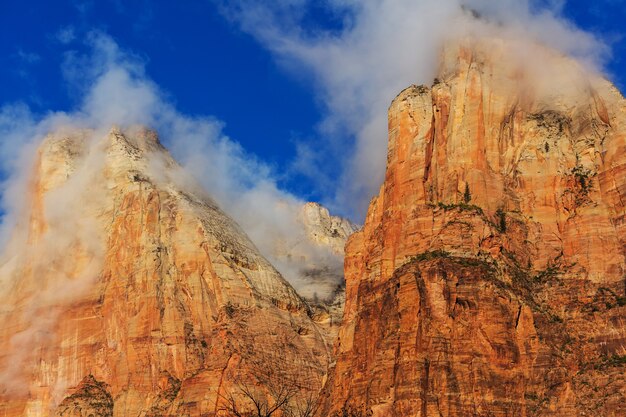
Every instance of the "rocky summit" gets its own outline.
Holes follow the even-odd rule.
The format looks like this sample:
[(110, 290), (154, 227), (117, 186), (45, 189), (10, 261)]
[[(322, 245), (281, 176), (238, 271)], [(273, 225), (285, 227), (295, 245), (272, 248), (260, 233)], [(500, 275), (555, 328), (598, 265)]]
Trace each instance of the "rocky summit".
[(155, 132), (140, 128), (105, 132), (81, 131), (59, 132), (49, 136), (40, 147), (20, 223), (4, 258), (0, 342), (0, 416), (203, 416), (226, 412), (229, 403), (242, 397), (242, 383), (270, 392), (278, 379), (298, 387), (297, 396), (308, 397), (320, 390), (332, 352), (306, 303), (259, 252), (239, 226), (184, 174), (159, 142)]
[(379, 416), (626, 416), (626, 314), (625, 281), (626, 229), (626, 101), (612, 84), (587, 72), (574, 61), (538, 46), (532, 56), (541, 62), (524, 62), (520, 50), (503, 41), (468, 39), (445, 47), (438, 76), (432, 87), (412, 86), (400, 93), (389, 109), (389, 139), (386, 177), (378, 196), (370, 204), (364, 228), (350, 237), (345, 251), (346, 299), (344, 318), (335, 350), (336, 362), (322, 394), (321, 417), (348, 408)]

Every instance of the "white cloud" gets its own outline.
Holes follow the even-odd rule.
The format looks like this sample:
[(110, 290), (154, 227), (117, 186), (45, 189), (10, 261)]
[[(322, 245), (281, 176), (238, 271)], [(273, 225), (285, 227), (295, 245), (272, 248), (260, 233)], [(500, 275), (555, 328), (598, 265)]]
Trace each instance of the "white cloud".
[[(270, 2), (254, 0), (217, 1), (223, 13), (270, 50), (281, 64), (297, 75), (308, 74), (314, 82), (315, 90), (324, 106), (325, 115), (320, 125), (320, 143), (316, 146), (325, 157), (313, 157), (309, 151), (300, 153), (307, 159), (295, 163), (305, 172), (328, 172), (328, 166), (334, 163), (342, 166), (343, 173), (336, 188), (336, 194), (328, 197), (327, 205), (361, 219), (369, 201), (377, 191), (383, 179), (386, 156), (386, 110), (393, 97), (404, 88), (412, 84), (431, 84), (437, 67), (438, 55), (443, 43), (456, 37), (472, 34), (507, 37), (532, 43), (540, 42), (576, 57), (591, 67), (600, 67), (609, 54), (607, 46), (592, 35), (582, 31), (561, 17), (563, 2), (558, 0), (536, 2), (524, 0), (327, 0), (321, 4), (340, 24), (340, 28), (322, 29), (306, 24), (308, 13), (321, 3), (310, 0), (286, 0)], [(476, 12), (481, 18), (472, 18), (469, 10)], [(311, 161), (321, 161), (325, 163), (310, 166)]]
[(24, 51), (23, 49), (18, 49), (17, 54), (17, 58), (18, 56), (19, 60), (27, 64), (33, 64), (38, 62), (41, 60), (41, 56), (37, 53)]

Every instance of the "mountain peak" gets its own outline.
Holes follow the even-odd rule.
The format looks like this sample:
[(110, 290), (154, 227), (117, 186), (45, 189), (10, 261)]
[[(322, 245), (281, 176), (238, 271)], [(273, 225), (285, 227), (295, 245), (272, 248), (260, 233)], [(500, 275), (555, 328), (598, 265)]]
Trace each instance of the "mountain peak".
[[(180, 168), (160, 143), (155, 132), (145, 128), (113, 129), (107, 132), (68, 128), (49, 134), (40, 147), (34, 169), (29, 210), (21, 214), (30, 226), (27, 241), (9, 245), (15, 261), (10, 268), (2, 268), (0, 279), (9, 289), (1, 301), (6, 308), (0, 314), (4, 327), (0, 335), (0, 401), (19, 415), (38, 415), (36, 410), (53, 409), (60, 403), (66, 408), (86, 377), (95, 379), (106, 395), (130, 413), (137, 414), (155, 407), (203, 414), (215, 410), (226, 395), (238, 395), (235, 382), (260, 362), (281, 369), (281, 375), (303, 387), (302, 395), (319, 389), (329, 360), (327, 343), (316, 323), (311, 320), (309, 307), (283, 277), (261, 254), (235, 221), (226, 215)], [(158, 387), (164, 375), (169, 375), (183, 394), (163, 400)], [(287, 340), (292, 349), (283, 351)], [(47, 320), (31, 319), (43, 315)], [(260, 381), (261, 388), (271, 382)]]

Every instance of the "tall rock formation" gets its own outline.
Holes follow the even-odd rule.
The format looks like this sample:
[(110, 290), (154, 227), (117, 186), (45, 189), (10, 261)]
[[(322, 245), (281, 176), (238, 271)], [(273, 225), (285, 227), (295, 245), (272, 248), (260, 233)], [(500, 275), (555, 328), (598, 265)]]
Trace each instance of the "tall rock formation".
[(439, 73), (433, 87), (413, 86), (400, 93), (389, 108), (389, 141), (386, 178), (378, 196), (371, 201), (364, 228), (350, 237), (346, 249), (346, 306), (336, 350), (336, 364), (322, 395), (321, 417), (347, 405), (372, 411), (374, 416), (626, 416), (626, 262), (626, 99), (608, 82), (585, 71), (574, 61), (538, 46), (528, 55), (528, 45), (513, 45), (501, 40), (467, 39), (445, 48)]
[(234, 387), (241, 380), (264, 389), (273, 389), (277, 378), (298, 387), (302, 395), (319, 391), (329, 360), (329, 348), (306, 303), (257, 250), (241, 229), (183, 174), (153, 133), (145, 129), (113, 130), (108, 133), (85, 131), (60, 132), (47, 138), (40, 148), (22, 222), (8, 248), (0, 275), (0, 299), (0, 416), (212, 416), (219, 412), (227, 398), (242, 394)]

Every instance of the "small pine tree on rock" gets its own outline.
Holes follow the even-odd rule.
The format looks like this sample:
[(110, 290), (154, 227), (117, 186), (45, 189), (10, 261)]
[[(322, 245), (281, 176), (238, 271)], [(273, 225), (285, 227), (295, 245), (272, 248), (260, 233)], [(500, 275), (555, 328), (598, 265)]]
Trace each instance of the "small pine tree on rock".
[(468, 183), (466, 181), (465, 185), (465, 189), (463, 195), (463, 200), (467, 205), (471, 200), (471, 195)]

